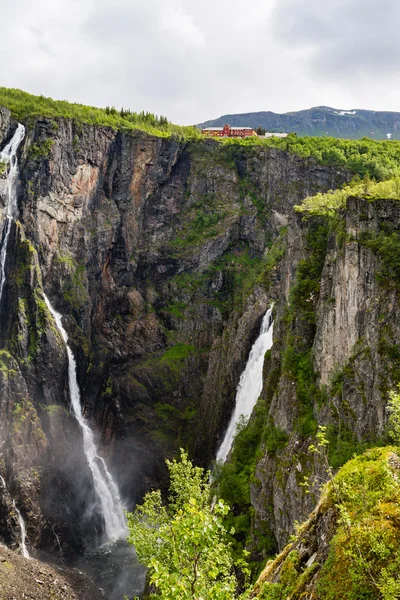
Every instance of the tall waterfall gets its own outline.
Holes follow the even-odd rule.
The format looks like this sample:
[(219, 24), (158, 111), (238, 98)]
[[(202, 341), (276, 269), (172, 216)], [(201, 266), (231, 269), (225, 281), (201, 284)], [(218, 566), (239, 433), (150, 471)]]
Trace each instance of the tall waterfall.
[(3, 237), (3, 241), (0, 253), (0, 304), (2, 297), (3, 289), (5, 281), (5, 266), (7, 254), (8, 239), (10, 233), (12, 220), (16, 218), (18, 214), (17, 193), (18, 170), (17, 151), (25, 135), (25, 127), (21, 124), (19, 124), (11, 140), (0, 153), (0, 162), (8, 164), (7, 185), (7, 195), (6, 220)]
[(267, 311), (263, 318), (259, 336), (253, 345), (245, 368), (240, 378), (237, 390), (235, 402), (235, 407), (228, 427), (223, 440), (217, 452), (216, 460), (224, 462), (231, 448), (236, 431), (236, 427), (241, 416), (249, 417), (262, 390), (263, 381), (262, 379), (264, 359), (265, 353), (272, 347), (273, 341), (273, 324), (272, 315), (273, 305)]
[[(6, 222), (4, 228), (2, 244), (0, 252), (0, 304), (1, 302), (5, 280), (5, 267), (7, 254), (8, 242), (12, 221), (18, 216), (17, 191), (17, 185), (19, 172), (18, 167), (17, 152), (20, 144), (24, 138), (25, 134), (25, 128), (22, 124), (18, 124), (17, 128), (11, 140), (0, 153), (0, 163), (4, 163), (8, 166), (7, 181), (7, 191)], [(26, 558), (30, 558), (26, 543), (26, 529), (25, 522), (13, 498), (13, 505), (18, 518), (21, 535), (21, 547), (22, 555)], [(0, 479), (5, 489), (7, 489), (4, 478), (0, 476)]]
[(76, 363), (68, 342), (68, 335), (62, 324), (62, 315), (53, 308), (46, 295), (44, 295), (45, 302), (54, 319), (66, 346), (68, 357), (68, 375), (70, 398), (73, 412), (82, 430), (84, 451), (93, 479), (95, 491), (98, 497), (105, 525), (105, 530), (108, 540), (116, 539), (127, 535), (127, 525), (123, 506), (120, 498), (118, 489), (104, 461), (98, 454), (93, 434), (82, 413), (80, 393), (76, 373)]
[[(31, 558), (26, 545), (26, 528), (25, 523), (21, 514), (21, 513), (17, 507), (14, 498), (13, 501), (13, 505), (18, 518), (20, 528), (21, 536), (21, 549), (22, 555), (26, 558), (30, 559)], [(3, 477), (0, 475), (0, 480), (5, 490), (7, 490), (6, 483)]]

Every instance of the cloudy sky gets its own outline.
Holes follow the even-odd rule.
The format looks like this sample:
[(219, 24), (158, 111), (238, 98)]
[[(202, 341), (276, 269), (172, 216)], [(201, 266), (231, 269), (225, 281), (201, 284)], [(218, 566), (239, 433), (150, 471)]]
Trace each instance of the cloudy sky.
[(323, 105), (346, 109), (357, 108), (400, 111), (400, 38), (398, 31), (400, 0), (18, 0), (0, 0), (2, 9), (0, 85), (20, 88), (33, 93), (100, 106), (112, 105), (163, 114), (176, 123), (191, 124), (228, 113), (268, 110), (283, 112)]

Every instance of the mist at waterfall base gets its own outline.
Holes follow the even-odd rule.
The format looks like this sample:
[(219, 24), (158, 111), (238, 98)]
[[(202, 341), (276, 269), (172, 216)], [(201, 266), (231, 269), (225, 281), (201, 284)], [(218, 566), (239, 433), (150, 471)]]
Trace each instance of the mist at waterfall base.
[(216, 461), (226, 462), (225, 461), (231, 449), (236, 432), (237, 425), (242, 417), (249, 418), (258, 399), (261, 393), (263, 384), (263, 368), (265, 353), (272, 347), (273, 341), (273, 323), (272, 316), (273, 306), (271, 306), (264, 316), (261, 324), (260, 333), (258, 337), (252, 346), (246, 366), (240, 378), (237, 390), (234, 409), (227, 429), (222, 442), (217, 452)]
[(91, 576), (98, 586), (104, 590), (109, 600), (119, 600), (123, 595), (130, 596), (135, 596), (143, 591), (145, 580), (145, 570), (143, 566), (138, 564), (134, 548), (126, 542), (128, 530), (124, 509), (118, 488), (111, 475), (103, 458), (99, 455), (94, 435), (82, 412), (80, 392), (77, 379), (75, 358), (70, 347), (67, 333), (62, 323), (62, 315), (55, 310), (45, 294), (44, 299), (65, 344), (68, 357), (68, 378), (71, 406), (75, 417), (82, 431), (84, 453), (92, 475), (97, 504), (104, 521), (104, 526), (106, 542), (100, 546), (86, 552), (84, 556), (77, 561), (74, 565)]

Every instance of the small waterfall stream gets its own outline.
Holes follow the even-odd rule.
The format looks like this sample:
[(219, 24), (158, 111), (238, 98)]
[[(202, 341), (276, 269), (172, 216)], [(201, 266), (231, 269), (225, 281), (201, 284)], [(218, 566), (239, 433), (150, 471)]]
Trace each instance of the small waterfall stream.
[(24, 138), (25, 134), (25, 128), (22, 124), (18, 124), (17, 128), (11, 140), (0, 153), (0, 162), (9, 165), (7, 176), (7, 182), (8, 190), (7, 195), (6, 218), (6, 222), (4, 227), (3, 240), (0, 253), (0, 304), (2, 297), (3, 289), (5, 281), (5, 267), (7, 254), (8, 240), (13, 219), (17, 218), (18, 213), (17, 194), (17, 185), (19, 172), (18, 167), (17, 152), (20, 144)]
[(118, 489), (103, 459), (98, 455), (93, 433), (85, 419), (82, 413), (80, 393), (76, 373), (76, 362), (68, 343), (68, 335), (62, 324), (62, 315), (53, 308), (48, 298), (44, 295), (45, 302), (54, 319), (66, 346), (68, 357), (68, 376), (71, 405), (75, 416), (82, 430), (84, 451), (93, 479), (95, 491), (98, 497), (105, 526), (105, 532), (108, 540), (114, 540), (127, 535), (127, 525), (123, 506), (120, 498)]
[(236, 428), (241, 416), (248, 417), (250, 416), (255, 405), (262, 390), (263, 381), (262, 377), (264, 360), (265, 353), (272, 347), (273, 341), (273, 324), (272, 315), (273, 305), (267, 311), (263, 318), (259, 336), (252, 346), (246, 366), (240, 378), (237, 390), (234, 410), (223, 440), (217, 452), (216, 460), (224, 462), (229, 454), (236, 432)]
[[(21, 534), (21, 541), (20, 546), (22, 555), (26, 558), (31, 559), (30, 555), (26, 545), (26, 526), (20, 511), (19, 510), (14, 499), (12, 499), (14, 509), (17, 515)], [(7, 487), (4, 478), (0, 475), (0, 480), (5, 490), (7, 491)]]

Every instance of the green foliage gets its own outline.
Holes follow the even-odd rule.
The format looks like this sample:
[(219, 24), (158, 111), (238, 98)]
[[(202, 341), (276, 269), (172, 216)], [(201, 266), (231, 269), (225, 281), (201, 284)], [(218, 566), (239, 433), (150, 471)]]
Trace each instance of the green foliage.
[[(139, 113), (122, 109), (118, 111), (110, 108), (102, 109), (64, 101), (59, 101), (41, 96), (35, 96), (20, 90), (0, 87), (0, 104), (10, 109), (14, 117), (22, 122), (30, 118), (38, 116), (54, 118), (62, 117), (74, 119), (79, 123), (86, 123), (107, 126), (117, 130), (130, 130), (139, 129), (158, 136), (167, 137), (174, 133), (183, 138), (201, 138), (201, 133), (194, 127), (183, 127), (171, 124), (165, 117), (158, 117), (150, 113), (143, 111)], [(44, 151), (39, 148), (39, 152)]]
[(69, 412), (68, 411), (65, 407), (58, 405), (48, 405), (44, 407), (44, 412), (49, 415), (55, 415), (60, 414), (63, 416), (69, 416)]
[(309, 227), (306, 238), (307, 251), (307, 258), (299, 261), (296, 274), (296, 280), (291, 292), (290, 303), (290, 309), (298, 314), (298, 318), (312, 325), (315, 325), (315, 306), (318, 298), (320, 286), (320, 279), (325, 259), (328, 235), (329, 235), (329, 224), (325, 219), (319, 220), (316, 219), (309, 223)]
[(371, 178), (381, 181), (400, 175), (400, 142), (394, 141), (376, 141), (366, 138), (359, 140), (348, 140), (325, 137), (302, 137), (290, 133), (286, 138), (264, 138), (252, 137), (240, 139), (236, 138), (221, 139), (221, 143), (227, 146), (245, 147), (249, 146), (276, 147), (305, 158), (311, 157), (321, 164), (328, 165), (348, 170), (362, 178), (368, 174)]
[(178, 343), (166, 350), (162, 357), (161, 361), (163, 362), (172, 363), (176, 361), (186, 360), (185, 359), (196, 350), (195, 346), (188, 344)]
[(295, 206), (295, 210), (304, 213), (308, 216), (312, 215), (329, 216), (333, 215), (341, 209), (345, 207), (347, 198), (357, 196), (366, 198), (372, 201), (380, 199), (387, 199), (400, 200), (400, 177), (396, 177), (379, 183), (372, 182), (368, 179), (361, 183), (354, 183), (337, 190), (331, 190), (326, 193), (319, 193), (313, 196), (305, 198), (300, 205)]
[(398, 391), (393, 390), (389, 392), (388, 413), (389, 411), (389, 432), (394, 443), (400, 445), (400, 384), (398, 387)]
[(14, 360), (12, 356), (8, 351), (4, 350), (0, 350), (0, 370), (4, 376), (2, 377), (11, 378), (17, 374), (17, 371), (11, 366), (15, 366)]
[(322, 570), (317, 589), (317, 598), (321, 600), (336, 600), (339, 596), (345, 600), (369, 599), (374, 600), (394, 600), (400, 596), (400, 582), (398, 575), (400, 568), (400, 555), (399, 534), (400, 510), (398, 501), (400, 485), (390, 466), (390, 459), (396, 456), (392, 448), (371, 450), (347, 463), (334, 479), (334, 487), (331, 492), (338, 507), (340, 515), (338, 530), (332, 541), (329, 557)]
[(371, 249), (373, 253), (377, 255), (380, 261), (380, 267), (377, 276), (379, 282), (384, 285), (391, 288), (395, 287), (400, 288), (400, 234), (396, 231), (390, 231), (390, 226), (377, 234), (366, 232), (360, 238), (359, 243)]
[(87, 301), (87, 290), (86, 286), (87, 280), (85, 264), (78, 264), (68, 253), (60, 253), (55, 259), (55, 263), (58, 264), (63, 265), (65, 270), (62, 280), (62, 292), (64, 300), (70, 305), (73, 310), (78, 311), (84, 306)]
[(48, 138), (37, 144), (32, 144), (29, 148), (29, 155), (28, 155), (30, 159), (44, 158), (49, 156), (54, 142), (51, 138)]
[(360, 454), (365, 451), (369, 444), (365, 442), (362, 443), (358, 441), (355, 434), (347, 427), (345, 422), (341, 422), (340, 427), (332, 425), (327, 427), (326, 435), (329, 442), (328, 453), (328, 460), (331, 467), (335, 470), (342, 466), (356, 454)]
[(287, 336), (283, 353), (282, 369), (296, 384), (297, 397), (299, 401), (297, 409), (298, 415), (296, 426), (302, 437), (306, 438), (316, 433), (317, 425), (314, 413), (314, 407), (322, 404), (325, 400), (325, 392), (319, 388), (316, 374), (313, 367), (312, 344), (314, 336), (315, 322), (315, 309), (319, 295), (321, 274), (324, 263), (330, 223), (325, 219), (315, 219), (309, 222), (306, 238), (307, 258), (299, 261), (294, 284), (291, 291), (289, 307), (285, 318), (291, 331)]
[[(257, 530), (252, 529), (252, 521), (253, 509), (250, 497), (250, 484), (254, 480), (257, 461), (260, 455), (260, 448), (265, 449), (272, 456), (284, 448), (288, 440), (287, 435), (276, 426), (268, 414), (265, 402), (260, 398), (253, 412), (251, 419), (247, 422), (240, 422), (233, 442), (230, 460), (216, 466), (214, 472), (215, 482), (220, 496), (231, 506), (232, 510), (224, 519), (224, 524), (227, 530), (234, 529), (235, 533), (231, 538), (236, 556), (240, 557), (244, 549), (254, 545), (254, 536), (258, 541), (257, 547), (251, 549), (266, 556), (273, 554), (276, 550), (276, 542), (274, 536), (267, 523), (261, 523)], [(260, 569), (260, 563), (251, 564), (253, 573)]]
[[(254, 597), (258, 600), (299, 600), (306, 597), (315, 600), (397, 600), (400, 596), (400, 546), (399, 542), (400, 528), (400, 483), (398, 477), (399, 459), (394, 448), (374, 448), (346, 463), (332, 480), (325, 485), (317, 515), (302, 525), (297, 535), (275, 560), (268, 564), (255, 589)], [(319, 547), (315, 563), (309, 567), (301, 561), (298, 550), (302, 551), (310, 535), (315, 535), (318, 523), (324, 523), (324, 541), (330, 545), (327, 560)], [(329, 443), (324, 427), (320, 429), (316, 437), (316, 444), (310, 447), (310, 451), (318, 453), (326, 466)], [(312, 582), (311, 587), (306, 589), (305, 585)], [(328, 470), (328, 477), (333, 472)]]
[[(130, 533), (129, 540), (135, 546), (139, 560), (149, 568), (150, 583), (156, 587), (156, 593), (149, 596), (166, 600), (230, 600), (237, 597), (237, 588), (238, 584), (234, 571), (235, 564), (232, 558), (231, 547), (221, 520), (229, 510), (221, 499), (210, 506), (210, 485), (202, 469), (193, 466), (186, 453), (181, 449), (181, 461), (167, 461), (170, 474), (170, 491), (168, 508), (164, 506), (159, 491), (146, 494), (143, 504), (137, 507), (133, 514), (127, 514)], [(248, 571), (243, 560), (240, 565), (243, 572)]]
[(204, 243), (204, 238), (211, 238), (216, 236), (224, 231), (224, 224), (231, 213), (227, 210), (227, 206), (216, 194), (208, 194), (199, 197), (194, 204), (190, 203), (187, 207), (181, 214), (180, 224), (177, 230), (176, 238), (170, 241), (171, 247), (180, 253), (197, 245)]

